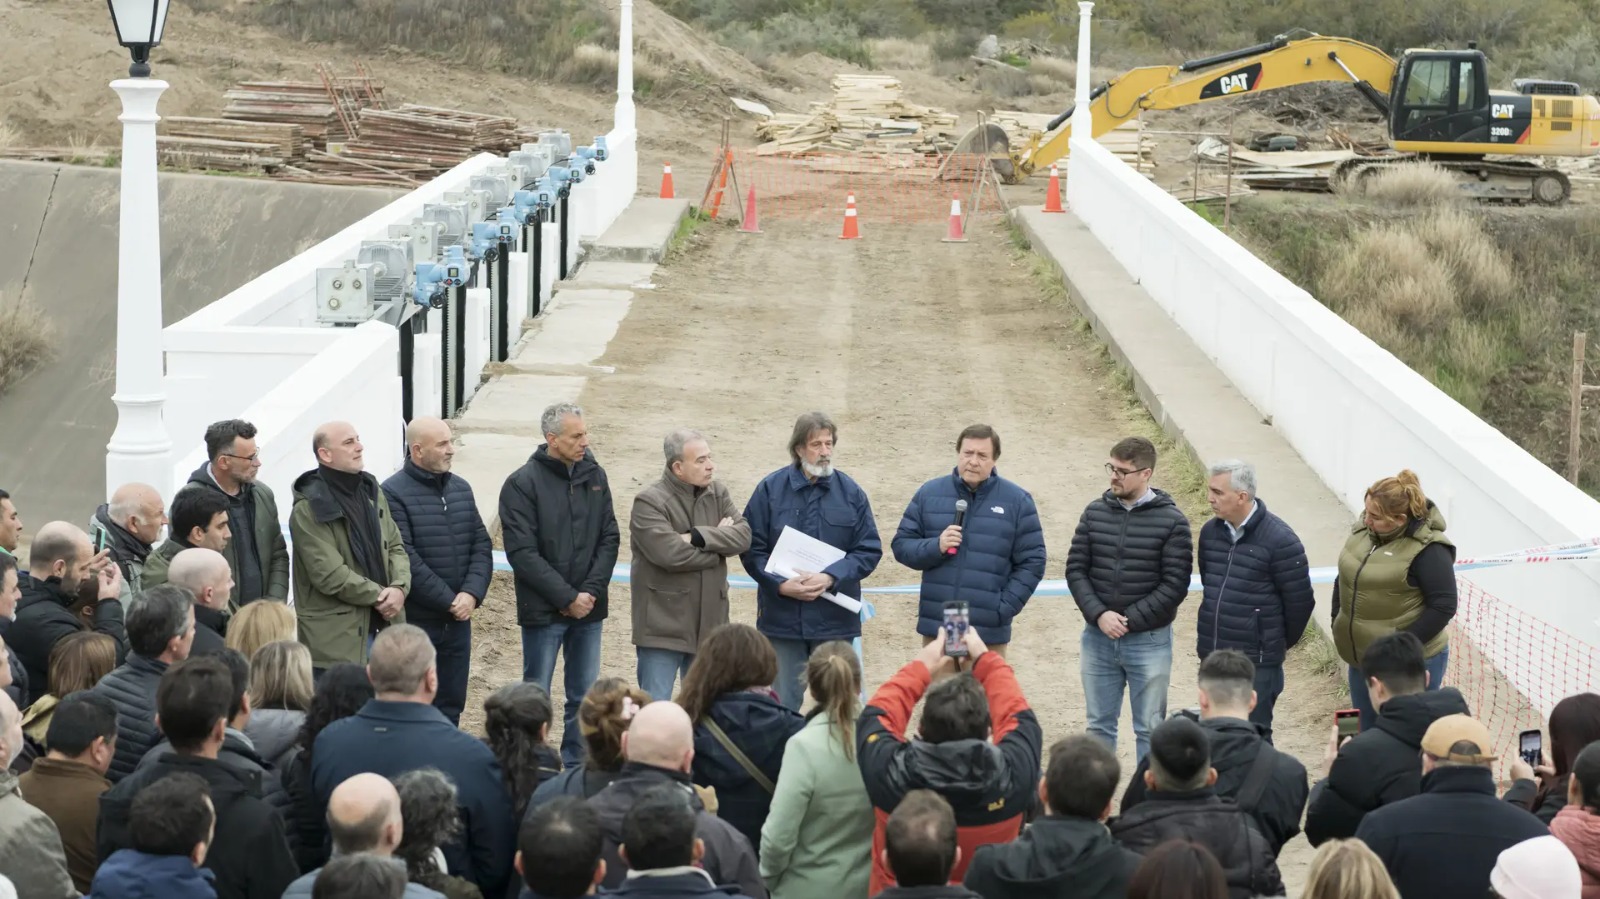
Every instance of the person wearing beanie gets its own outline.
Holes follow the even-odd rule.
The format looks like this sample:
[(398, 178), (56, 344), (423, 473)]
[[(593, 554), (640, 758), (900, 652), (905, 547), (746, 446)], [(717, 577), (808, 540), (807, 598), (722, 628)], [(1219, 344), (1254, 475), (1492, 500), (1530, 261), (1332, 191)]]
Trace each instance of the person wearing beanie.
[(1576, 859), (1561, 841), (1553, 836), (1541, 836), (1518, 843), (1501, 852), (1490, 876), (1490, 884), (1494, 896), (1504, 899), (1580, 899), (1582, 892), (1582, 879)]
[(1438, 718), (1426, 731), (1421, 742), (1422, 776), (1420, 794), (1377, 809), (1366, 815), (1356, 833), (1384, 863), (1402, 899), (1483, 896), (1489, 892), (1490, 875), (1501, 852), (1524, 841), (1549, 834), (1544, 824), (1521, 808), (1498, 800), (1491, 764), (1493, 740), (1486, 726), (1470, 716), (1458, 714)]

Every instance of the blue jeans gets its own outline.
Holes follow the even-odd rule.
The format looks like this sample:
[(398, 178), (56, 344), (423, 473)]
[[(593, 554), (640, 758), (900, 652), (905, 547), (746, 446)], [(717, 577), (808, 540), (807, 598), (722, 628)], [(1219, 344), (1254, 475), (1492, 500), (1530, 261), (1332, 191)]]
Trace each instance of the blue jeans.
[(458, 725), (466, 701), (472, 651), (472, 636), (471, 621), (453, 621), (446, 622), (419, 621), (416, 625), (426, 632), (436, 651), (438, 690), (433, 705), (454, 724)]
[(1249, 716), (1249, 720), (1263, 728), (1263, 738), (1270, 744), (1272, 740), (1272, 723), (1275, 704), (1284, 687), (1284, 672), (1281, 664), (1274, 665), (1261, 665), (1256, 668), (1253, 688), (1256, 695), (1256, 703)]
[(785, 706), (798, 712), (804, 699), (805, 690), (802, 680), (811, 653), (829, 640), (809, 640), (768, 637), (778, 658), (778, 678), (774, 688)]
[(564, 727), (560, 753), (564, 766), (571, 767), (582, 762), (586, 754), (586, 748), (577, 724), (578, 712), (586, 692), (599, 676), (603, 620), (588, 622), (579, 620), (522, 628), (524, 667), (523, 681), (537, 683), (549, 693), (558, 654), (564, 655)]
[[(1371, 703), (1364, 675), (1354, 666), (1349, 666), (1347, 671), (1348, 683), (1353, 707), (1360, 711), (1360, 729), (1366, 731), (1376, 724), (1378, 715)], [(1447, 647), (1435, 655), (1424, 660), (1424, 665), (1428, 678), (1427, 691), (1437, 690), (1442, 686), (1448, 661), (1449, 651)]]
[(694, 659), (693, 654), (648, 647), (636, 647), (637, 657), (637, 684), (655, 700), (668, 701), (672, 699), (675, 680), (686, 675)]
[(1084, 691), (1088, 734), (1098, 738), (1114, 751), (1124, 687), (1126, 683), (1136, 742), (1136, 763), (1148, 753), (1150, 734), (1166, 716), (1167, 695), (1172, 665), (1171, 626), (1150, 631), (1130, 633), (1115, 641), (1108, 637), (1097, 627), (1085, 627), (1080, 644), (1080, 670)]

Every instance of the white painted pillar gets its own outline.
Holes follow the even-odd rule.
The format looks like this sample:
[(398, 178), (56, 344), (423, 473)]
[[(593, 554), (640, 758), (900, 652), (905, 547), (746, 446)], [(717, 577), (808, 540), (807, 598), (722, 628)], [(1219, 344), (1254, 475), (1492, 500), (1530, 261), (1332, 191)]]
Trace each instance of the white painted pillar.
[(106, 496), (126, 482), (143, 482), (154, 486), (166, 498), (172, 495), (171, 441), (162, 418), (164, 402), (162, 333), (163, 321), (156, 142), (157, 104), (169, 83), (151, 78), (128, 78), (110, 83), (122, 102), (123, 139), (121, 161), (115, 389), (112, 397), (119, 418), (106, 450)]
[(1080, 12), (1080, 21), (1076, 61), (1076, 94), (1072, 122), (1071, 140), (1076, 141), (1080, 139), (1093, 140), (1092, 112), (1090, 108), (1091, 80), (1091, 20), (1094, 3), (1087, 0), (1081, 0), (1078, 4)]
[(615, 107), (614, 126), (617, 131), (633, 132), (636, 128), (636, 113), (633, 90), (633, 0), (620, 0), (618, 47), (617, 99)]

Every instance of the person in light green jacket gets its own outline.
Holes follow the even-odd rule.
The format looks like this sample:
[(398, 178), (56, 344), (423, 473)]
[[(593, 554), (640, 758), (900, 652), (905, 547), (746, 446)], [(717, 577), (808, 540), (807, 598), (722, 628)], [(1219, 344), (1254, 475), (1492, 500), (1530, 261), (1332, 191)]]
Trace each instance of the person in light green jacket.
[(833, 641), (815, 649), (805, 670), (808, 689), (817, 703), (805, 727), (788, 741), (770, 812), (761, 831), (760, 872), (774, 899), (865, 899), (868, 893), (874, 814), (855, 756), (854, 725), (858, 715), (862, 676), (859, 659), (848, 641)]

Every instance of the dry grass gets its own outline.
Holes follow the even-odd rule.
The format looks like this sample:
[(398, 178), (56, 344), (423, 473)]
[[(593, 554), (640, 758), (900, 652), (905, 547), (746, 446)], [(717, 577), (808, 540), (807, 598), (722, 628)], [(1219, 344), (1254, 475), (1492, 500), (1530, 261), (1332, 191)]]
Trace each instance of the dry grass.
[(38, 308), (28, 302), (0, 310), (0, 394), (4, 393), (39, 366), (53, 358), (55, 351), (55, 328)]
[(1050, 56), (1039, 56), (1030, 59), (1027, 66), (1030, 73), (1046, 76), (1058, 84), (1057, 90), (1072, 90), (1075, 84), (1077, 68), (1074, 61)]
[(896, 38), (883, 38), (868, 42), (871, 56), (877, 66), (883, 69), (926, 69), (932, 67), (933, 57), (931, 45), (925, 41)]
[(0, 148), (9, 148), (21, 146), (23, 141), (22, 133), (8, 123), (0, 122)]
[(1402, 164), (1381, 169), (1356, 181), (1352, 186), (1369, 199), (1391, 206), (1406, 208), (1422, 208), (1463, 201), (1459, 183), (1450, 173), (1433, 164), (1422, 162)]

